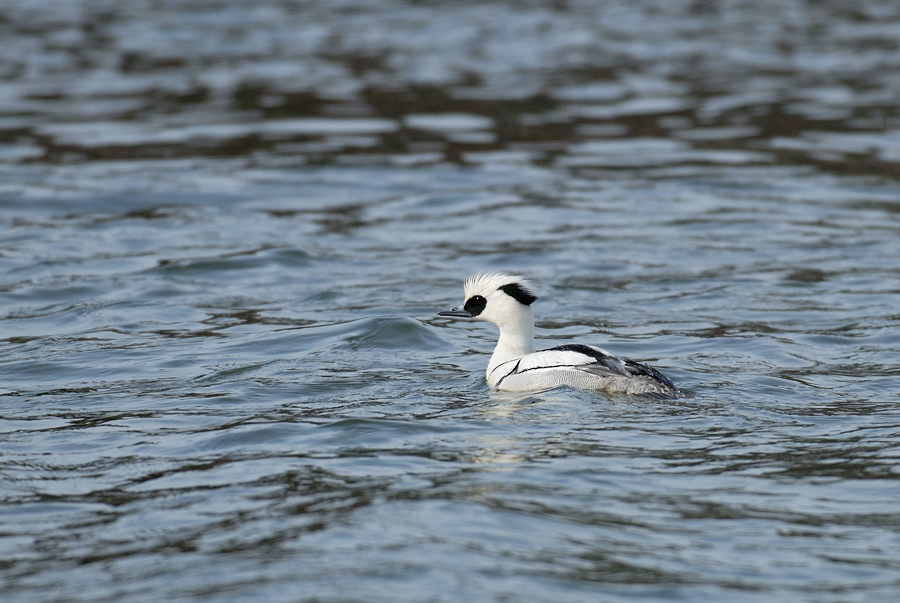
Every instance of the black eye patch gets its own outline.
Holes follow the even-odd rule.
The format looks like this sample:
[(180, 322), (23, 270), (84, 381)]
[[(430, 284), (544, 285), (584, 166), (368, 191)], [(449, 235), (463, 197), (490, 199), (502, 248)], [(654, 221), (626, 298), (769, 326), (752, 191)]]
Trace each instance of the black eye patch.
[(485, 309), (487, 301), (485, 298), (479, 295), (474, 295), (465, 302), (464, 309), (473, 317), (477, 316)]

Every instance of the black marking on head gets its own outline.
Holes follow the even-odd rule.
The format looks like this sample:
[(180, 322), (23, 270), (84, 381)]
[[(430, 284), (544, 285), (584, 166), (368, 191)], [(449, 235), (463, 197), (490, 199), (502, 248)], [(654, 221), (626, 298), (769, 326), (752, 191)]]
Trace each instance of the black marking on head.
[(477, 316), (485, 309), (487, 302), (485, 298), (479, 295), (475, 295), (467, 300), (464, 305), (464, 309), (473, 317)]
[(509, 295), (524, 305), (528, 306), (538, 299), (537, 297), (519, 283), (509, 283), (498, 288), (498, 289)]

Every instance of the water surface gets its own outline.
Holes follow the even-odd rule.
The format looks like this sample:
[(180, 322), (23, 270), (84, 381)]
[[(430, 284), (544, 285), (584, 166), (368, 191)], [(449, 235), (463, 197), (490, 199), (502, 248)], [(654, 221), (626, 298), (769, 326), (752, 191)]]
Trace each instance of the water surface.
[[(605, 2), (459, 3), (342, 1), (325, 5), (286, 1), (243, 7), (226, 2), (40, 2), (4, 9), (0, 66), (0, 572), (5, 596), (18, 600), (209, 600), (334, 601), (508, 600), (887, 601), (900, 595), (900, 345), (900, 189), (897, 185), (900, 139), (900, 8), (893, 2)], [(535, 280), (538, 348), (581, 340), (653, 364), (694, 395), (674, 403), (561, 389), (515, 396), (488, 391), (482, 375), (496, 335), (490, 325), (445, 321), (435, 312), (460, 303), (464, 276), (480, 268), (518, 272)]]

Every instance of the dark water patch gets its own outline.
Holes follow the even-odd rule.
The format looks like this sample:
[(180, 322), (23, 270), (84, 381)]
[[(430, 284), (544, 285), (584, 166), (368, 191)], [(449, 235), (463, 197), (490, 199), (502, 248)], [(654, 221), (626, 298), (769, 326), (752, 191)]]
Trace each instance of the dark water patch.
[[(310, 425), (277, 423), (271, 424), (250, 423), (238, 426), (234, 425), (224, 425), (205, 434), (206, 437), (198, 438), (196, 445), (198, 450), (205, 450), (211, 453), (233, 452), (239, 450), (251, 451), (255, 454), (260, 454), (266, 449), (282, 450), (286, 441), (302, 441), (312, 427)], [(308, 449), (298, 449), (296, 454), (310, 454)]]
[(346, 345), (355, 350), (373, 348), (389, 348), (408, 350), (437, 350), (446, 346), (446, 341), (441, 338), (427, 325), (417, 320), (407, 317), (397, 316), (381, 318), (367, 319), (359, 323), (354, 334), (346, 338)]
[[(206, 275), (224, 271), (232, 271), (259, 270), (270, 266), (269, 255), (270, 248), (263, 247), (259, 248), (237, 251), (207, 258), (169, 260), (165, 259), (159, 261), (159, 268), (167, 273), (179, 276), (187, 276), (198, 273)], [(278, 263), (287, 263), (291, 265), (297, 265), (297, 261), (303, 262), (309, 256), (300, 250), (292, 250), (286, 254), (283, 250), (276, 256)]]
[(262, 370), (278, 362), (276, 361), (270, 361), (247, 364), (217, 365), (212, 372), (204, 373), (193, 380), (202, 384), (212, 384), (225, 381), (230, 381), (240, 379), (245, 379)]
[(820, 283), (828, 280), (828, 275), (822, 271), (814, 268), (807, 268), (803, 269), (795, 270), (784, 276), (785, 280), (798, 283)]

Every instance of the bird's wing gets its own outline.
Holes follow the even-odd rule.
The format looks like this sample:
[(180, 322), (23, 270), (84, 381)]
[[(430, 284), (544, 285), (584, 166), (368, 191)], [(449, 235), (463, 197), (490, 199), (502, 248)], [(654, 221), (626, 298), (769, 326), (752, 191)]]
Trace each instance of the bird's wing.
[(629, 376), (625, 362), (602, 349), (594, 346), (579, 344), (571, 344), (556, 347), (530, 354), (524, 357), (518, 371), (551, 367), (569, 367), (592, 371), (599, 376)]
[[(569, 344), (539, 352), (534, 355), (542, 355), (546, 358), (557, 358), (561, 361), (567, 361), (568, 366), (602, 377), (624, 376), (629, 377), (646, 377), (654, 380), (670, 388), (675, 389), (673, 382), (651, 366), (628, 359), (614, 356), (602, 349), (594, 346), (579, 344)], [(520, 365), (519, 372), (523, 369)]]
[(554, 368), (580, 368), (593, 365), (606, 368), (611, 375), (629, 376), (624, 361), (594, 346), (580, 345), (565, 345), (540, 351), (525, 355), (518, 361), (515, 371), (519, 373), (527, 371)]

